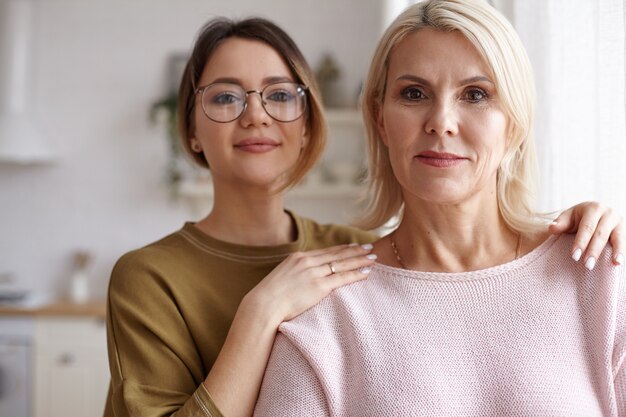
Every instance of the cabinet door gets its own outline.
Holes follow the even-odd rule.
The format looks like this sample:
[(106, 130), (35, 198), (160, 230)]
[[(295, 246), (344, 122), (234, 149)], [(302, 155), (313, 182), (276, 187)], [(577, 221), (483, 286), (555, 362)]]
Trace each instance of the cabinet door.
[(64, 417), (68, 416), (95, 417), (101, 417), (103, 412), (105, 398), (108, 386), (109, 376), (106, 358), (106, 351), (99, 349), (80, 347), (73, 347), (63, 348), (55, 347), (43, 352), (40, 357), (41, 361), (37, 375), (38, 383), (45, 385), (40, 400), (48, 406), (41, 408), (42, 414), (36, 417)]
[(75, 322), (68, 320), (44, 323), (36, 348), (36, 412), (35, 417), (65, 417), (70, 416), (93, 417), (102, 417), (109, 381), (109, 374), (105, 338), (104, 325), (97, 325), (93, 322)]

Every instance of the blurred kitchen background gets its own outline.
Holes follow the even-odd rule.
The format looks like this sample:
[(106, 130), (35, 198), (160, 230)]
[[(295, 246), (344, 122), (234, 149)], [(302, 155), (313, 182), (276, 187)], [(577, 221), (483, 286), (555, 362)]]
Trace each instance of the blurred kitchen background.
[[(172, 55), (187, 54), (198, 30), (210, 18), (221, 15), (236, 17), (260, 15), (274, 20), (291, 34), (313, 66), (319, 64), (325, 54), (329, 53), (340, 72), (338, 98), (348, 107), (354, 107), (373, 47), (382, 29), (382, 2), (378, 0), (267, 1), (197, 0), (174, 2), (167, 0), (2, 0), (2, 4), (18, 9), (11, 3), (28, 3), (27, 12), (31, 12), (28, 47), (18, 52), (27, 54), (24, 89), (15, 94), (24, 94), (24, 117), (41, 136), (12, 138), (25, 150), (24, 155), (4, 156), (0, 162), (0, 273), (14, 275), (23, 287), (60, 295), (66, 292), (74, 252), (86, 250), (92, 254), (90, 292), (103, 295), (112, 263), (123, 252), (151, 241), (181, 226), (184, 221), (198, 216), (194, 199), (173, 195), (170, 179), (170, 148), (166, 110), (158, 111), (154, 123), (149, 117), (152, 106), (167, 96), (171, 85), (169, 70)], [(308, 211), (328, 221), (335, 218), (320, 207)], [(32, 150), (33, 162), (28, 159), (31, 140), (37, 140), (45, 152)], [(10, 72), (11, 63), (3, 55), (1, 65), (3, 72)]]
[[(214, 16), (244, 17), (258, 15), (272, 19), (292, 35), (314, 69), (327, 74), (330, 135), (328, 149), (321, 163), (302, 186), (291, 192), (287, 206), (321, 221), (348, 222), (356, 210), (365, 155), (363, 132), (356, 102), (375, 43), (391, 19), (411, 0), (108, 0), (0, 0), (0, 417), (98, 416), (107, 382), (103, 319), (107, 280), (114, 262), (122, 253), (155, 240), (207, 212), (211, 204), (210, 177), (183, 164), (171, 151), (167, 99), (171, 96), (177, 64), (188, 51), (200, 26)], [(583, 200), (597, 199), (624, 212), (626, 208), (626, 152), (624, 86), (624, 0), (493, 0), (515, 24), (528, 49), (536, 71), (538, 91), (537, 124), (536, 128), (542, 173), (539, 206), (542, 210), (555, 210)]]

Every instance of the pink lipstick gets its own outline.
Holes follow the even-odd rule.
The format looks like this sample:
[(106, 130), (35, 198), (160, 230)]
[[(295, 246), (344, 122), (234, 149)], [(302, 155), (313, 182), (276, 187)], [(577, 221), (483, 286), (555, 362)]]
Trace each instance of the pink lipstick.
[(456, 166), (468, 159), (462, 156), (450, 153), (443, 153), (431, 151), (425, 151), (420, 153), (416, 157), (416, 159), (423, 164), (431, 166), (440, 168), (444, 168)]

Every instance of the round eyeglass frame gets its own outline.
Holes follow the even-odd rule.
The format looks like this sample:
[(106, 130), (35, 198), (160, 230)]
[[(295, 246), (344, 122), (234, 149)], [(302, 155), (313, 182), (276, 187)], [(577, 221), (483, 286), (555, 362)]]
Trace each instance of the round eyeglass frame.
[[(287, 81), (280, 81), (265, 85), (261, 90), (247, 90), (235, 83), (219, 82), (209, 84), (196, 88), (194, 94), (201, 94), (200, 98), (200, 102), (204, 115), (209, 119), (217, 123), (230, 123), (240, 118), (246, 111), (248, 104), (248, 96), (251, 94), (258, 94), (261, 100), (262, 108), (269, 117), (276, 121), (285, 123), (292, 122), (299, 119), (305, 114), (308, 107), (308, 93), (309, 87), (295, 82)], [(204, 92), (210, 87), (217, 84), (230, 84), (239, 86), (245, 94), (245, 100), (241, 112), (234, 118), (227, 121), (217, 120), (211, 117), (206, 110), (204, 104)], [(267, 88), (277, 85), (278, 84), (292, 84), (301, 89), (305, 96), (304, 105), (300, 114), (295, 118), (288, 120), (281, 120), (269, 113), (266, 107), (266, 103), (263, 99), (263, 94)]]

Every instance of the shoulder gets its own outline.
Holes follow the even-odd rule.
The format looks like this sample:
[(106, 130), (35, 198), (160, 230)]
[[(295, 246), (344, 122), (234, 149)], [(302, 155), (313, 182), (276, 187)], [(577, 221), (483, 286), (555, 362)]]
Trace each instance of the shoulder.
[(349, 243), (370, 243), (374, 241), (378, 238), (375, 234), (352, 227), (348, 226), (333, 224), (321, 224), (311, 219), (291, 213), (297, 223), (301, 232), (305, 235), (306, 239), (305, 244), (306, 250), (320, 248)]
[(140, 248), (132, 250), (126, 253), (119, 258), (114, 267), (114, 271), (132, 271), (138, 268), (143, 268), (156, 262), (163, 259), (166, 255), (181, 251), (181, 243), (184, 239), (179, 230), (164, 237), (158, 240)]
[[(149, 328), (158, 333), (166, 330), (172, 334), (182, 337), (180, 333), (188, 327), (181, 324), (186, 321), (183, 306), (189, 301), (187, 287), (195, 286), (198, 282), (189, 278), (194, 276), (203, 277), (197, 273), (199, 261), (194, 261), (193, 257), (202, 259), (193, 248), (179, 233), (175, 232), (155, 242), (129, 252), (120, 257), (113, 268), (108, 286), (108, 294), (107, 320), (111, 322), (111, 326), (121, 331), (140, 334), (143, 329)], [(117, 337), (121, 337), (119, 332)]]
[(365, 345), (383, 345), (388, 334), (380, 330), (396, 320), (397, 307), (403, 303), (398, 297), (398, 289), (384, 277), (376, 272), (376, 267), (367, 279), (336, 289), (319, 303), (295, 318), (280, 325), (279, 330), (281, 337), (315, 369), (331, 369), (340, 374), (349, 374), (352, 361)]
[(590, 271), (585, 266), (585, 256), (578, 263), (572, 259), (572, 250), (574, 246), (575, 234), (563, 234), (558, 236), (550, 236), (532, 252), (537, 252), (536, 260), (540, 263), (543, 262), (554, 265), (558, 265), (563, 273), (570, 272), (578, 276), (593, 277), (597, 278), (606, 277), (612, 277), (616, 279), (621, 275), (623, 277), (623, 269), (615, 267), (612, 262), (612, 246), (609, 244), (603, 249), (596, 261), (594, 269)]
[(565, 303), (568, 296), (572, 305), (580, 310), (579, 315), (597, 332), (602, 325), (609, 325), (612, 330), (607, 330), (607, 334), (614, 332), (616, 344), (621, 344), (626, 355), (626, 267), (612, 265), (612, 248), (609, 244), (603, 249), (592, 270), (586, 269), (584, 259), (576, 262), (571, 258), (571, 252), (574, 242), (574, 235), (567, 234), (551, 238), (537, 249), (547, 247), (535, 263), (525, 270), (527, 274), (541, 275), (545, 283), (552, 285), (557, 283), (560, 290), (557, 294), (560, 303)]
[(347, 334), (361, 333), (362, 329), (375, 328), (382, 312), (386, 314), (387, 308), (379, 308), (383, 305), (393, 306), (399, 293), (398, 280), (390, 279), (379, 267), (374, 267), (367, 279), (343, 286), (334, 290), (320, 302), (292, 320), (282, 323), (279, 330), (297, 345), (318, 346), (317, 340), (321, 341), (321, 346), (327, 345), (323, 341), (344, 340)]
[(178, 266), (186, 262), (186, 258), (193, 256), (192, 246), (183, 235), (183, 230), (181, 229), (143, 247), (127, 252), (118, 259), (112, 270), (109, 286), (111, 290), (129, 291), (140, 290), (145, 291), (150, 285), (154, 285), (164, 278), (170, 276), (169, 271), (176, 270)]

